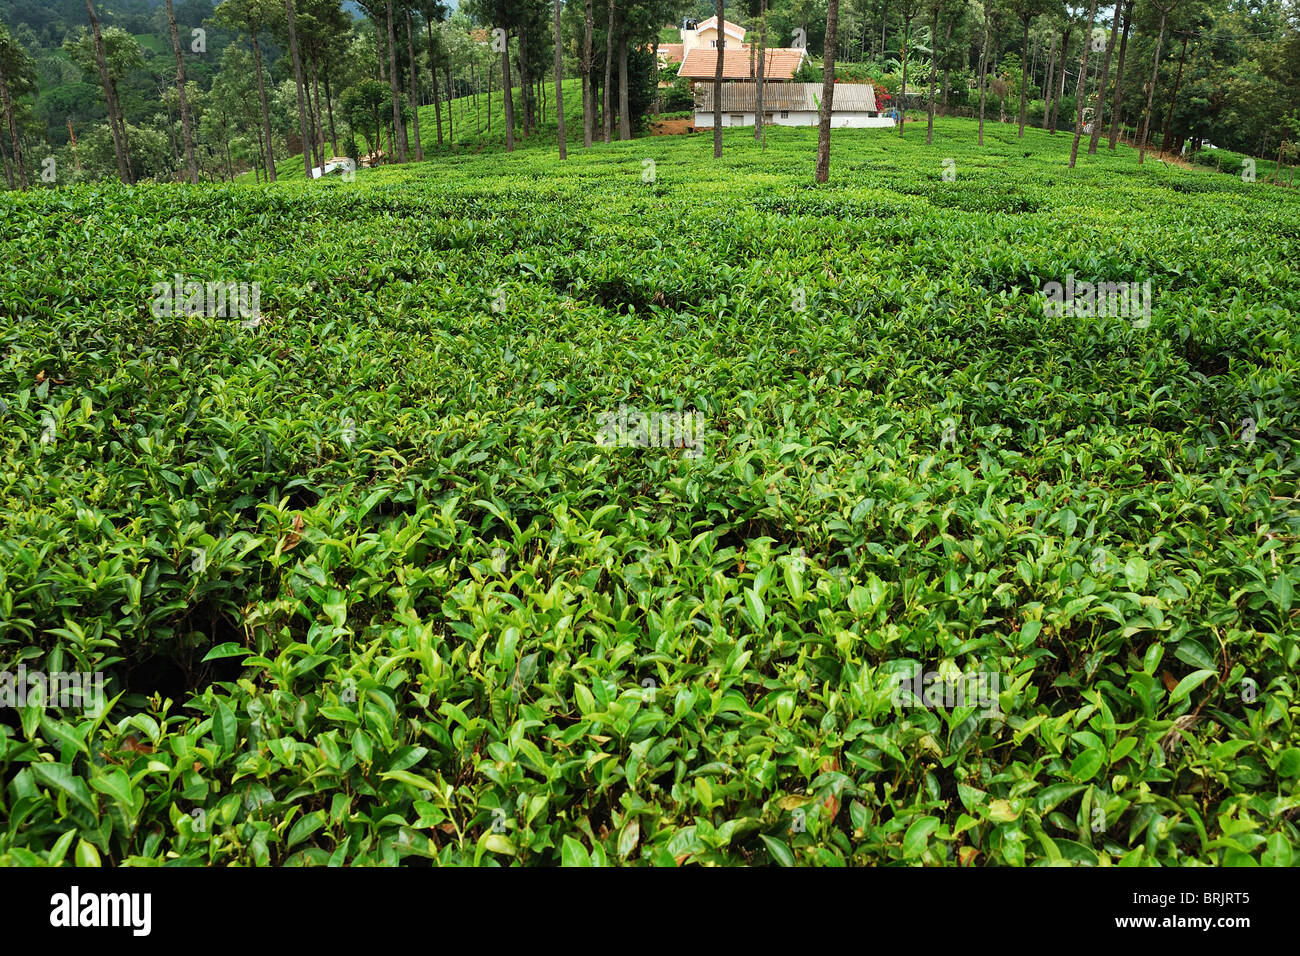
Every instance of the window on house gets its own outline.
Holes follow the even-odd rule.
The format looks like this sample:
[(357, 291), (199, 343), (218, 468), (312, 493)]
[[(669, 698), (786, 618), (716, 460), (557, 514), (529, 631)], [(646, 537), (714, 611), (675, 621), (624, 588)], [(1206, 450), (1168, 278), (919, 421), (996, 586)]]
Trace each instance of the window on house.
[(730, 121), (732, 125), (739, 125), (743, 124), (744, 120), (744, 116), (740, 114), (730, 114)]
[(782, 110), (781, 113), (781, 118), (789, 118), (789, 111), (787, 110)]

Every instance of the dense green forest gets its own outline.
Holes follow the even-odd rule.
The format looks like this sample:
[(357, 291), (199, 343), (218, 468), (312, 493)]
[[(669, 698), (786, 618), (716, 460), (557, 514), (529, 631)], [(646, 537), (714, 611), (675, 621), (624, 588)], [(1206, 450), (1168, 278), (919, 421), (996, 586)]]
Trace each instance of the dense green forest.
[[(667, 70), (659, 89), (653, 46), (675, 39), (675, 26), (723, 6), (704, 0), (597, 0), (563, 3), (556, 25), (548, 0), (465, 0), (456, 10), (436, 0), (340, 3), (336, 0), (178, 0), (0, 0), (0, 87), (5, 115), (0, 147), (9, 188), (62, 184), (114, 175), (129, 181), (276, 176), (286, 161), (307, 152), (304, 170), (339, 155), (390, 162), (554, 134), (553, 80), (557, 37), (564, 77), (582, 80), (583, 121), (566, 131), (571, 140), (637, 135), (650, 111), (690, 107), (690, 91)], [(1115, 7), (1041, 0), (901, 0), (843, 0), (838, 11), (836, 76), (874, 82), (897, 106), (970, 116), (980, 104), (1000, 122), (1068, 129), (1077, 116), (1105, 129), (1108, 140), (1138, 136), (1171, 154), (1212, 144), (1253, 156), (1293, 163), (1300, 134), (1300, 5), (1282, 0), (1254, 3), (1219, 0), (1128, 0)], [(815, 61), (806, 78), (816, 79), (825, 36), (826, 0), (751, 0), (725, 5), (726, 18), (761, 32), (769, 47), (805, 42)], [(451, 103), (466, 96), (472, 100), (471, 115)]]

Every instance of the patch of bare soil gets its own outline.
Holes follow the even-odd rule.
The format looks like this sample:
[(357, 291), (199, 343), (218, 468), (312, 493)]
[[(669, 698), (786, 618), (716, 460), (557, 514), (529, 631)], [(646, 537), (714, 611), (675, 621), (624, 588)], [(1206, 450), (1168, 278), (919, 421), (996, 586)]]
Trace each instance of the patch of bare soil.
[(671, 135), (688, 134), (695, 131), (693, 120), (686, 118), (659, 121), (651, 124), (650, 129), (651, 135)]

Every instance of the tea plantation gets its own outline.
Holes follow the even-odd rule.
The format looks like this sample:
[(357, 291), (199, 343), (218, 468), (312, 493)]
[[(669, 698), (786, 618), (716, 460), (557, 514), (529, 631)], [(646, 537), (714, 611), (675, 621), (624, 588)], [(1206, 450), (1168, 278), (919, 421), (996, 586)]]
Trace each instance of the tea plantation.
[[(1067, 170), (1068, 138), (991, 124), (979, 148), (972, 122), (949, 120), (927, 149), (922, 128), (835, 133), (830, 185), (813, 185), (816, 130), (728, 133), (720, 162), (702, 135), (642, 139), (558, 158), (544, 146), (359, 173), (357, 180), (251, 186), (89, 186), (0, 196), (0, 672), (103, 674), (104, 708), (0, 706), (0, 865), (563, 864), (1291, 865), (1300, 836), (1300, 700), (1297, 695), (1300, 534), (1300, 202), (1291, 190), (1105, 151)], [(1070, 281), (1150, 284), (1150, 316), (1062, 314), (1045, 307), (1044, 287)], [(155, 286), (179, 281), (257, 284), (256, 319), (158, 309)], [(953, 694), (979, 674), (980, 700)]]

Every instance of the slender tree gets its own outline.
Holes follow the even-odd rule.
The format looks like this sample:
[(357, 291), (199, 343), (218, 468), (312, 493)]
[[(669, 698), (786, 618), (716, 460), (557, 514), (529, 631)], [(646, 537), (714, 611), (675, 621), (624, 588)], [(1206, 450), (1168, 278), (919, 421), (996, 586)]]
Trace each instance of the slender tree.
[[(424, 19), (426, 28), (427, 51), (432, 88), (432, 97), (435, 110), (435, 121), (437, 128), (437, 142), (440, 149), (443, 144), (442, 119), (442, 108), (440, 94), (438, 68), (438, 50), (434, 35), (434, 22), (441, 24), (447, 15), (447, 7), (439, 0), (419, 0), (418, 9)], [(450, 104), (447, 115), (450, 121)]]
[(166, 0), (166, 5), (171, 37), (177, 65), (176, 80), (184, 143), (190, 180), (194, 184), (198, 184), (198, 170), (185, 88), (186, 80), (177, 24), (172, 0)]
[(716, 0), (717, 39), (716, 48), (716, 61), (714, 83), (713, 135), (714, 157), (719, 159), (722, 155), (722, 101), (724, 66), (725, 31), (724, 0)]
[(1114, 0), (1115, 5), (1110, 33), (1106, 41), (1103, 64), (1101, 69), (1094, 116), (1088, 150), (1089, 155), (1094, 155), (1097, 151), (1102, 128), (1104, 101), (1112, 55), (1119, 26), (1123, 4), (1120, 0)]
[[(941, 48), (946, 50), (952, 32), (953, 22), (956, 18), (956, 12), (942, 9), (948, 0), (930, 0), (932, 20), (931, 25), (931, 66), (928, 84), (927, 145), (932, 145), (936, 102), (935, 97), (935, 88), (938, 62)], [(944, 18), (946, 29), (942, 45), (937, 41), (938, 23), (941, 13), (945, 14)]]
[(1147, 90), (1147, 98), (1141, 131), (1139, 149), (1139, 164), (1144, 163), (1153, 107), (1155, 90), (1158, 80), (1159, 63), (1169, 14), (1177, 4), (1178, 0), (1166, 0), (1163, 4), (1156, 0), (1151, 1), (1160, 14), (1157, 43), (1153, 57), (1151, 78)]
[(418, 75), (416, 68), (416, 64), (412, 18), (412, 8), (410, 3), (404, 3), (403, 8), (405, 22), (408, 60), (408, 93), (411, 104), (412, 114), (412, 133), (414, 141), (415, 157), (416, 161), (423, 161), (424, 157), (420, 135), (419, 118)]
[(1080, 140), (1083, 132), (1084, 96), (1089, 56), (1092, 45), (1091, 39), (1096, 12), (1096, 0), (1090, 0), (1087, 25), (1084, 37), (1080, 73), (1076, 88), (1075, 105), (1074, 132), (1069, 163), (1069, 168), (1074, 168), (1076, 164)]
[(612, 122), (611, 87), (614, 56), (615, 12), (615, 0), (607, 0), (608, 9), (606, 37), (602, 117), (604, 143), (609, 144), (612, 139)]
[(504, 32), (502, 36), (501, 63), (503, 82), (503, 107), (507, 152), (514, 150), (514, 134), (515, 114), (513, 97), (509, 48), (509, 34), (508, 29), (502, 28)]
[(266, 22), (266, 14), (259, 0), (224, 0), (215, 10), (215, 19), (218, 24), (238, 28), (247, 33), (253, 50), (264, 139), (264, 150), (263, 154), (268, 181), (276, 182), (276, 171), (274, 161), (274, 144), (267, 97), (259, 35)]
[(619, 134), (621, 142), (631, 139), (630, 99), (628, 77), (628, 46), (629, 40), (627, 19), (623, 16), (620, 20), (620, 28), (617, 42), (619, 77)]
[[(455, 84), (454, 80), (453, 59), (453, 51), (449, 41), (445, 46), (445, 54), (443, 62), (447, 93), (448, 139), (449, 147), (454, 153), (455, 149), (453, 104)], [(490, 96), (490, 85), (491, 75), (489, 70), (489, 94)]]
[(911, 23), (918, 10), (920, 0), (900, 0), (897, 7), (903, 19), (903, 34), (901, 42), (900, 57), (902, 68), (900, 91), (899, 124), (900, 139), (903, 137), (906, 111), (906, 96), (910, 40), (910, 29)]
[(307, 110), (304, 99), (304, 89), (302, 65), (298, 47), (295, 20), (294, 0), (285, 0), (288, 37), (296, 87), (300, 129), (303, 146), (303, 157), (306, 176), (310, 181), (312, 168), (312, 147)]
[(1118, 58), (1112, 106), (1111, 127), (1109, 135), (1108, 147), (1111, 151), (1116, 149), (1119, 132), (1120, 109), (1124, 68), (1127, 43), (1131, 25), (1135, 0), (1128, 0), (1125, 8), (1124, 21)]
[(387, 0), (385, 5), (387, 33), (389, 80), (392, 104), (395, 149), (398, 163), (407, 163), (407, 140), (406, 125), (403, 117), (401, 89), (398, 76), (396, 53), (396, 38), (393, 5), (392, 0)]
[(1066, 25), (1062, 33), (1060, 52), (1058, 77), (1053, 82), (1053, 95), (1048, 126), (1048, 132), (1054, 135), (1057, 131), (1057, 121), (1060, 102), (1064, 95), (1068, 61), (1068, 52), (1074, 24), (1073, 17), (1067, 13)]
[(758, 54), (756, 73), (756, 101), (755, 124), (755, 140), (765, 143), (765, 116), (764, 105), (765, 83), (765, 62), (767, 57), (766, 38), (767, 16), (767, 0), (760, 0), (760, 20)]
[(989, 2), (986, 0), (983, 7), (983, 38), (981, 46), (979, 71), (980, 77), (979, 125), (978, 130), (978, 142), (981, 147), (984, 141), (984, 132), (987, 89), (987, 65), (990, 37), (990, 27)]
[(109, 74), (101, 30), (92, 0), (85, 0), (90, 21), (98, 68), (105, 95), (109, 119), (110, 132), (113, 140), (119, 176), (123, 183), (132, 184), (133, 180), (129, 164), (126, 158), (126, 133), (125, 126), (116, 95), (114, 84)]
[(592, 0), (584, 0), (584, 34), (581, 63), (583, 90), (583, 148), (591, 148), (594, 134), (595, 93), (592, 81), (592, 73), (594, 66), (593, 43), (594, 21)]
[(1029, 81), (1028, 61), (1029, 45), (1029, 33), (1031, 21), (1045, 10), (1044, 0), (1014, 0), (1011, 9), (1022, 23), (1021, 69), (1022, 73), (1018, 119), (1018, 138), (1023, 138), (1026, 119), (1026, 100)]
[(1185, 30), (1182, 36), (1182, 46), (1177, 70), (1166, 118), (1163, 135), (1163, 147), (1166, 152), (1171, 152), (1172, 132), (1172, 124), (1174, 111), (1179, 88), (1180, 88), (1190, 32)]
[(561, 27), (561, 0), (553, 0), (554, 62), (554, 74), (556, 105), (558, 150), (561, 161), (567, 159), (565, 121), (563, 102), (563, 51)]
[(815, 178), (817, 183), (827, 183), (829, 175), (830, 155), (830, 136), (835, 86), (835, 56), (836, 52), (839, 10), (839, 0), (828, 0), (824, 45), (823, 80), (819, 119), (819, 137)]
[[(15, 107), (12, 96), (35, 88), (35, 62), (0, 23), (0, 100), (9, 137), (14, 166), (17, 172), (17, 186), (25, 192), (28, 184)], [(7, 164), (5, 165), (10, 187), (15, 185)]]

